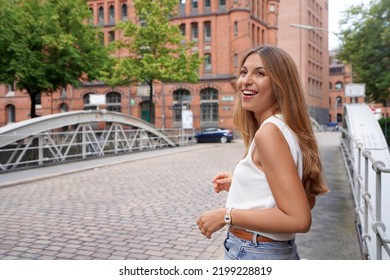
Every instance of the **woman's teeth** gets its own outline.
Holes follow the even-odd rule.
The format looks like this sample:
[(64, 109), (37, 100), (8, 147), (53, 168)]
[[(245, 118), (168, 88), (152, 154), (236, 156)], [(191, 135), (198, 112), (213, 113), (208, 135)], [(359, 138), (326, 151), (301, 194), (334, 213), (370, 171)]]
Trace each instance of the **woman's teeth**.
[(249, 95), (252, 96), (257, 94), (257, 92), (247, 90), (243, 90), (243, 94), (245, 95)]

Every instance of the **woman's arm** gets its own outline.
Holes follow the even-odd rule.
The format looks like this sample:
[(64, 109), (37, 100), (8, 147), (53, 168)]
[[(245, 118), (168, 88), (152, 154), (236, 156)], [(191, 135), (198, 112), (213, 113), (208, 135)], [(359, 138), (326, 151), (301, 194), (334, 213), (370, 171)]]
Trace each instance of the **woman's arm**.
[[(244, 228), (251, 230), (274, 233), (289, 233), (306, 232), (310, 229), (311, 223), (311, 214), (309, 202), (305, 192), (295, 164), (290, 152), (288, 144), (280, 130), (273, 124), (266, 124), (259, 129), (255, 136), (256, 147), (253, 152), (252, 157), (254, 162), (265, 174), (268, 181), (277, 206), (276, 208), (253, 210), (234, 209), (231, 213), (232, 220), (232, 224)], [(199, 228), (206, 237), (210, 238), (211, 234), (224, 226), (224, 217), (225, 209), (221, 208), (203, 213), (197, 220)]]

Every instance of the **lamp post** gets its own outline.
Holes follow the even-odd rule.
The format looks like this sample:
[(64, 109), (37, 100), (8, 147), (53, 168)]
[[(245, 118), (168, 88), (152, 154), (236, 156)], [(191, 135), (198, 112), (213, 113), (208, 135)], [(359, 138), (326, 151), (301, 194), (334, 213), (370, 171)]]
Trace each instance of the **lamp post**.
[(291, 27), (294, 27), (302, 29), (313, 30), (318, 30), (327, 32), (337, 35), (337, 34), (333, 32), (328, 30), (328, 29), (312, 26), (308, 25), (296, 24), (290, 24)]

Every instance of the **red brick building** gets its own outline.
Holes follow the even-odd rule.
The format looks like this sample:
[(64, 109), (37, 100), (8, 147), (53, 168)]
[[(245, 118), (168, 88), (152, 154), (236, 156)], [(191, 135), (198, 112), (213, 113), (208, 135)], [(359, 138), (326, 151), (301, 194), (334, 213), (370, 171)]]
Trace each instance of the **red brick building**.
[[(183, 83), (165, 83), (157, 82), (154, 86), (154, 98), (155, 122), (156, 126), (166, 128), (181, 127), (181, 108), (190, 109), (193, 115), (193, 126), (197, 129), (212, 126), (220, 126), (233, 129), (232, 116), (236, 96), (235, 89), (236, 74), (241, 55), (247, 50), (255, 45), (266, 44), (276, 45), (277, 29), (277, 20), (279, 5), (279, 0), (181, 0), (178, 9), (179, 13), (171, 22), (179, 25), (186, 39), (196, 42), (196, 49), (201, 55), (207, 58), (199, 70), (200, 76), (199, 82), (195, 84)], [(49, 95), (43, 93), (37, 101), (37, 115), (44, 115), (71, 110), (81, 110), (97, 107), (90, 104), (90, 94), (105, 95), (106, 103), (99, 108), (120, 112), (144, 119), (149, 119), (148, 111), (149, 94), (147, 86), (132, 84), (126, 87), (108, 87), (101, 83), (91, 83), (79, 88), (68, 86), (60, 92)], [(114, 40), (119, 37), (119, 31), (113, 29), (117, 22), (136, 19), (132, 0), (96, 0), (88, 2), (93, 16), (93, 24), (103, 26), (104, 37), (105, 43)], [(0, 85), (0, 125), (29, 118), (30, 99), (26, 93), (15, 91), (12, 85)]]
[(281, 1), (279, 15), (278, 28), (278, 46), (287, 51), (293, 58), (297, 66), (301, 79), (305, 95), (305, 99), (310, 111), (310, 115), (321, 124), (327, 124), (328, 120), (329, 108), (327, 104), (329, 91), (328, 87), (329, 77), (328, 26), (328, 4), (329, 0), (296, 0), (292, 1)]

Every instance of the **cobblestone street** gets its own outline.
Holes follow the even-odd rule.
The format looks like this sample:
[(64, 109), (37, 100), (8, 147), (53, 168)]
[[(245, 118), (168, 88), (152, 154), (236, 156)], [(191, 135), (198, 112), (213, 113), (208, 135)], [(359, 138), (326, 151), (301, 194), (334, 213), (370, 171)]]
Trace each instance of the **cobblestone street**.
[[(128, 155), (126, 160), (119, 162), (119, 157), (102, 159), (97, 166), (95, 160), (82, 162), (83, 168), (91, 168), (82, 171), (74, 170), (76, 163), (53, 167), (67, 174), (57, 174), (51, 178), (44, 179), (45, 175), (50, 176), (51, 167), (0, 176), (0, 259), (99, 259), (103, 260), (114, 259), (221, 259), (223, 255), (222, 243), (225, 236), (226, 229), (216, 233), (210, 240), (205, 238), (199, 233), (195, 220), (198, 214), (208, 209), (225, 206), (226, 193), (215, 194), (212, 189), (211, 179), (218, 171), (232, 171), (236, 163), (241, 159), (244, 150), (242, 141), (225, 144), (203, 144)], [(354, 229), (353, 202), (344, 172), (337, 143), (337, 134), (323, 134), (320, 138), (326, 159), (327, 179), (332, 190), (331, 194), (320, 198), (314, 211), (312, 229), (308, 234), (298, 235), (297, 242), (301, 257), (312, 259), (360, 259), (359, 248)], [(17, 175), (20, 181), (30, 173), (41, 173), (36, 179), (7, 186), (7, 180), (14, 181)], [(338, 236), (337, 240), (331, 237)]]

